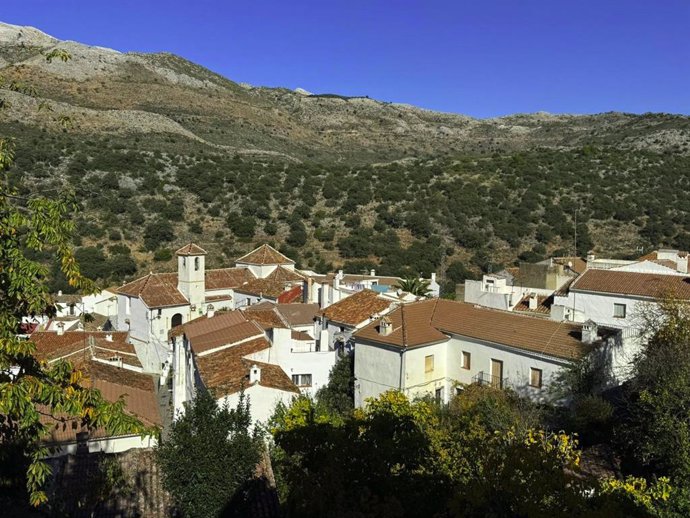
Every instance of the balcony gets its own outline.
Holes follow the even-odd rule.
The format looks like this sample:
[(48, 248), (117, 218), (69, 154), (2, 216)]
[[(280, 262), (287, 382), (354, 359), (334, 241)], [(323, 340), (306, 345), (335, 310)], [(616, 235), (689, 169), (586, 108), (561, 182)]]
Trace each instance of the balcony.
[(478, 384), (484, 386), (490, 386), (502, 389), (507, 388), (508, 384), (508, 378), (502, 378), (498, 376), (494, 376), (489, 373), (481, 371), (472, 378), (472, 383)]

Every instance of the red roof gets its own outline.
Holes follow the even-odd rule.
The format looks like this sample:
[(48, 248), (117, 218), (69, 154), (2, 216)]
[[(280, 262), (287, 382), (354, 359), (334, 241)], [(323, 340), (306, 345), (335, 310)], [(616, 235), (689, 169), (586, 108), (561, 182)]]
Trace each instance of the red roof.
[(206, 251), (197, 245), (193, 243), (189, 243), (176, 251), (174, 255), (187, 256), (202, 255), (206, 255)]
[(295, 262), (279, 252), (268, 244), (264, 244), (238, 259), (237, 258), (236, 263), (258, 265), (274, 265), (295, 264)]

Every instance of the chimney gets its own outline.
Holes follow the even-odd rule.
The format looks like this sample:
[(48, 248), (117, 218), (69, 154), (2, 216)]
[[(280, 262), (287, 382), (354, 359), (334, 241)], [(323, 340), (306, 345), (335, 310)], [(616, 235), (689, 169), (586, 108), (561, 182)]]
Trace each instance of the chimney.
[(435, 283), (436, 281), (436, 273), (434, 272), (432, 273), (431, 274), (431, 283)]
[(371, 277), (375, 277), (376, 276), (376, 272), (375, 269), (371, 269), (370, 271), (370, 275)]
[(598, 326), (594, 321), (590, 319), (583, 324), (582, 329), (582, 342), (586, 344), (591, 344), (598, 340)]
[(63, 293), (62, 290), (58, 290), (58, 291), (57, 295), (60, 296), (62, 296)]
[(688, 263), (689, 265), (688, 255), (684, 256), (684, 257), (679, 255), (677, 261), (677, 271), (683, 273), (688, 273)]
[(64, 330), (65, 324), (62, 322), (58, 322), (57, 325), (57, 334), (58, 336), (62, 336), (64, 334)]
[(261, 380), (261, 368), (255, 364), (251, 367), (250, 371), (250, 375), (249, 380), (251, 384), (259, 383)]
[(596, 257), (594, 253), (590, 251), (587, 255), (586, 257), (586, 261), (589, 262), (595, 261)]
[(207, 318), (212, 318), (214, 315), (215, 314), (214, 307), (211, 303), (207, 307)]
[(343, 270), (339, 270), (337, 274), (335, 276), (333, 282), (333, 286), (334, 290), (338, 291), (340, 288), (340, 283), (341, 279), (343, 276)]
[(105, 340), (108, 342), (112, 342), (113, 340), (113, 335), (111, 334), (106, 334), (105, 336)]
[(529, 309), (532, 310), (536, 310), (538, 306), (538, 297), (536, 293), (532, 292), (529, 296)]
[(393, 329), (392, 323), (389, 318), (384, 316), (380, 319), (379, 324), (379, 334), (383, 336), (387, 336), (391, 334)]

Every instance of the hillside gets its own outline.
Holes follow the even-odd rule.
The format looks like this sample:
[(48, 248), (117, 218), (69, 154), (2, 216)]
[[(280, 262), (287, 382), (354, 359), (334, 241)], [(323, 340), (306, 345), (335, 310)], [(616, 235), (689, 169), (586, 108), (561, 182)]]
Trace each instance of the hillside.
[[(90, 272), (105, 282), (119, 282), (138, 268), (166, 268), (170, 249), (192, 238), (213, 250), (211, 262), (223, 263), (262, 239), (286, 245), (305, 265), (321, 269), (348, 261), (347, 268), (360, 269), (373, 264), (388, 272), (442, 270), (459, 261), (474, 272), (574, 248), (574, 213), (578, 209), (578, 249), (621, 255), (660, 245), (689, 247), (690, 218), (686, 196), (690, 173), (690, 118), (676, 115), (610, 113), (586, 116), (531, 114), (483, 120), (368, 99), (241, 85), (174, 55), (129, 53), (57, 40), (33, 28), (0, 24), (0, 75), (14, 88), (0, 92), (6, 106), (0, 114), (0, 135), (17, 139), (17, 161), (8, 175), (27, 194), (65, 187), (75, 188), (84, 208), (78, 220), (83, 260), (106, 269)], [(72, 60), (47, 62), (43, 54), (55, 48), (68, 50)]]

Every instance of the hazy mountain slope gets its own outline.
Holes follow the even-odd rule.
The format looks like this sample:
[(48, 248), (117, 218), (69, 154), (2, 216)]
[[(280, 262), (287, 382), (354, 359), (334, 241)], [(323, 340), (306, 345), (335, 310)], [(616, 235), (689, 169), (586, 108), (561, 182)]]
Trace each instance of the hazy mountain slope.
[[(377, 162), (409, 156), (432, 156), (470, 151), (507, 151), (538, 146), (564, 147), (595, 143), (613, 144), (622, 147), (683, 151), (690, 150), (690, 118), (666, 115), (638, 116), (614, 113), (586, 116), (535, 114), (480, 120), (363, 98), (350, 98), (334, 95), (307, 95), (285, 89), (244, 87), (174, 55), (127, 53), (70, 42), (61, 42), (34, 29), (0, 24), (0, 65), (6, 78), (34, 86), (42, 99), (60, 102), (59, 113), (73, 117), (74, 131), (131, 134), (155, 132), (173, 134), (234, 152), (276, 152), (299, 159)], [(31, 103), (17, 103), (10, 116), (15, 120), (47, 125), (52, 130), (50, 114), (35, 115), (28, 113)], [(73, 57), (68, 63), (47, 63), (41, 53), (56, 47), (67, 49)], [(125, 112), (122, 116), (113, 115), (112, 110)]]

